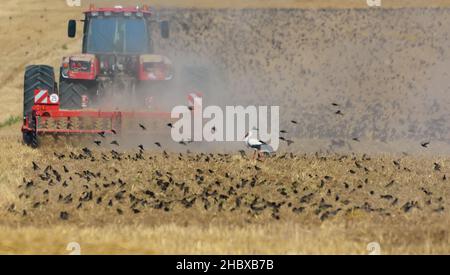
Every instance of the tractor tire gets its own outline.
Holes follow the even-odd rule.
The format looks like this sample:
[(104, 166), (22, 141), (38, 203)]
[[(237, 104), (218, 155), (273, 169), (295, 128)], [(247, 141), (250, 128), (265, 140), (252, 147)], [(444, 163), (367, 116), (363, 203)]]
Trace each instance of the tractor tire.
[(24, 102), (23, 111), (23, 116), (24, 118), (30, 115), (34, 104), (34, 91), (37, 89), (41, 89), (48, 90), (49, 94), (55, 92), (55, 77), (53, 68), (49, 66), (45, 65), (31, 65), (26, 67), (24, 78), (24, 95), (23, 104)]
[(37, 89), (44, 90), (48, 90), (49, 94), (50, 94), (56, 91), (56, 86), (54, 72), (53, 68), (49, 66), (45, 65), (31, 65), (26, 67), (24, 78), (23, 118), (25, 119), (28, 118), (29, 123), (28, 125), (33, 131), (23, 132), (23, 143), (33, 148), (37, 148), (39, 144), (36, 127), (36, 117), (33, 115), (32, 108), (34, 104), (34, 91)]
[(74, 109), (81, 109), (82, 101), (82, 96), (88, 94), (88, 87), (82, 83), (77, 81), (72, 81), (61, 79), (59, 84), (59, 88), (60, 108), (63, 109), (73, 110)]

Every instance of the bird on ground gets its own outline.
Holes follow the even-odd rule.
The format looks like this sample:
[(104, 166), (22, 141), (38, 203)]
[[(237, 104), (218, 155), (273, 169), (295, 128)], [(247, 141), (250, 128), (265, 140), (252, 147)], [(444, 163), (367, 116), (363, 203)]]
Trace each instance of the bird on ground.
[(70, 217), (69, 216), (68, 212), (63, 211), (65, 212), (60, 212), (60, 219), (65, 220), (66, 220)]
[(258, 156), (258, 160), (263, 154), (267, 155), (268, 154), (272, 154), (274, 151), (272, 147), (264, 142), (254, 137), (254, 132), (258, 131), (256, 130), (258, 129), (254, 128), (246, 134), (244, 139), (246, 146), (255, 150), (254, 152), (253, 159), (255, 159), (257, 154)]
[(141, 143), (138, 147), (139, 149), (143, 151), (144, 149), (144, 147)]
[(34, 161), (32, 163), (33, 167), (34, 172), (35, 171), (40, 169), (40, 168)]
[(441, 171), (441, 165), (438, 163), (434, 163), (434, 170), (437, 171)]
[(167, 125), (169, 128), (173, 128), (173, 124), (172, 123), (168, 123)]

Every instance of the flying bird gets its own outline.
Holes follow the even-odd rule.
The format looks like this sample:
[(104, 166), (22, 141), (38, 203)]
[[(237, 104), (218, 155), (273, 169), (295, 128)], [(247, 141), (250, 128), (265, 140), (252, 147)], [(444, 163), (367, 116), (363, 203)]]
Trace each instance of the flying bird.
[(287, 139), (283, 137), (279, 137), (279, 139), (286, 142), (289, 147), (293, 142), (294, 144), (294, 141)]
[(118, 142), (115, 140), (110, 143), (113, 145), (120, 146)]
[(94, 143), (98, 146), (102, 145), (101, 144), (101, 141), (97, 140), (95, 140)]
[(146, 129), (146, 127), (144, 125), (140, 124), (139, 125), (139, 126), (141, 129), (145, 131)]
[(161, 144), (159, 142), (155, 142), (154, 144), (159, 147), (161, 148)]
[(422, 147), (427, 148), (428, 148), (428, 147), (430, 143), (431, 142), (422, 142), (421, 145)]

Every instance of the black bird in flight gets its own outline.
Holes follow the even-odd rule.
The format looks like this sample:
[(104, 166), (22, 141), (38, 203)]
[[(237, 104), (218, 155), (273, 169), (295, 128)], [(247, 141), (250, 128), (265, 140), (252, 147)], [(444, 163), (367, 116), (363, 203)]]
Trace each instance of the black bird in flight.
[(337, 115), (343, 115), (343, 114), (341, 110), (338, 110), (334, 113)]
[(422, 142), (421, 145), (422, 147), (427, 148), (428, 148), (428, 147), (430, 143), (431, 142)]
[(145, 131), (146, 129), (146, 127), (144, 125), (140, 124), (139, 125), (139, 126), (141, 129)]
[(118, 142), (115, 140), (110, 143), (113, 145), (120, 146)]
[(105, 132), (101, 132), (97, 134), (103, 138), (105, 138)]
[(173, 127), (172, 123), (168, 123), (167, 126), (171, 128), (173, 128)]
[(118, 133), (113, 129), (111, 129), (111, 132), (116, 135)]
[(333, 102), (332, 105), (333, 106), (337, 107), (341, 105), (338, 104)]
[(161, 148), (161, 144), (159, 142), (155, 142), (154, 144), (159, 147)]
[(298, 122), (294, 120), (291, 120), (291, 123), (296, 124), (298, 124)]
[(279, 137), (279, 139), (286, 142), (289, 147), (293, 142), (294, 144), (294, 141), (287, 139), (283, 137)]
[(95, 140), (94, 143), (98, 146), (102, 145), (101, 144), (101, 141), (97, 140)]

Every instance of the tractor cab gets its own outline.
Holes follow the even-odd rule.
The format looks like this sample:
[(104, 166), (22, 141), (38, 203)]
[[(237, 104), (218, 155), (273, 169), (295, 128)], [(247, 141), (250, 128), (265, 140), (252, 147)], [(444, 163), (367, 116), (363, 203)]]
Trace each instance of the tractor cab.
[[(169, 38), (169, 23), (158, 19), (146, 5), (128, 8), (117, 6), (110, 8), (97, 8), (92, 4), (89, 10), (85, 11), (83, 23), (82, 53), (64, 57), (60, 71), (59, 91), (61, 100), (61, 107), (69, 109), (78, 109), (85, 105), (83, 101), (103, 103), (114, 97), (122, 99), (124, 95), (136, 94), (141, 97), (136, 101), (141, 102), (146, 98), (151, 97), (152, 91), (156, 84), (149, 85), (149, 81), (154, 82), (172, 80), (172, 63), (167, 57), (155, 54), (152, 45), (152, 27), (159, 23), (161, 38)], [(69, 20), (68, 27), (68, 36), (72, 38), (76, 36), (77, 24), (76, 20)]]
[[(82, 52), (92, 54), (149, 54), (153, 53), (151, 35), (151, 26), (156, 22), (160, 24), (161, 34), (163, 38), (169, 38), (169, 26), (168, 21), (159, 21), (153, 18), (152, 13), (147, 6), (132, 8), (124, 8), (120, 5), (113, 8), (96, 8), (92, 4), (90, 9), (85, 12)], [(70, 20), (68, 26), (68, 36), (72, 38), (76, 36), (76, 29), (77, 25), (75, 20)]]

